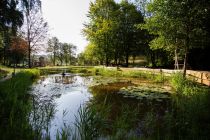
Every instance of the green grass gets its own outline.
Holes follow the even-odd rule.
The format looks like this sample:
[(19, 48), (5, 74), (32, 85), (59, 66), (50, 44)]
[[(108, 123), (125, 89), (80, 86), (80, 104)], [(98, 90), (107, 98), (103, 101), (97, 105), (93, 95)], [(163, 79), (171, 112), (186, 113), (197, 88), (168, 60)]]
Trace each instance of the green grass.
[(92, 75), (93, 67), (79, 66), (66, 66), (58, 67), (60, 66), (56, 66), (54, 67), (43, 67), (37, 68), (41, 71), (41, 75), (52, 74), (56, 74), (64, 72), (71, 73), (78, 73), (82, 75)]
[(157, 74), (150, 72), (142, 71), (138, 70), (134, 70), (122, 71), (122, 70), (118, 68), (119, 69), (115, 68), (107, 68), (99, 67), (95, 67), (92, 71), (93, 75), (98, 75), (106, 77), (110, 77), (123, 78), (137, 78), (150, 80), (156, 83), (161, 83), (168, 82), (169, 78), (166, 76), (165, 76), (162, 74), (161, 73)]
[(162, 117), (157, 114), (155, 116), (153, 111), (149, 116), (145, 116), (145, 121), (144, 125), (147, 129), (148, 124), (154, 124), (149, 128), (154, 128), (153, 132), (150, 136), (156, 139), (193, 139), (197, 139), (206, 140), (210, 138), (209, 129), (210, 131), (210, 109), (209, 111), (210, 105), (210, 91), (209, 87), (204, 86), (194, 82), (188, 79), (183, 78), (182, 73), (175, 73), (171, 78), (171, 84), (176, 92), (172, 99), (171, 107), (166, 111)]
[[(13, 72), (14, 72), (14, 68), (10, 67), (5, 67), (7, 66), (0, 65), (0, 70), (6, 71), (9, 75), (10, 74)], [(24, 70), (24, 68), (15, 68), (15, 71), (18, 72), (22, 70)]]
[(28, 91), (33, 82), (39, 75), (39, 70), (31, 69), (33, 70), (29, 70), (21, 71), (15, 75), (15, 76), (10, 79), (3, 82), (0, 82), (0, 117), (1, 122), (0, 123), (0, 130), (1, 138), (4, 139), (14, 139), (12, 138), (21, 139), (30, 139), (33, 134), (31, 130), (31, 126), (29, 125), (28, 118), (29, 113), (31, 109), (30, 94), (29, 96)]

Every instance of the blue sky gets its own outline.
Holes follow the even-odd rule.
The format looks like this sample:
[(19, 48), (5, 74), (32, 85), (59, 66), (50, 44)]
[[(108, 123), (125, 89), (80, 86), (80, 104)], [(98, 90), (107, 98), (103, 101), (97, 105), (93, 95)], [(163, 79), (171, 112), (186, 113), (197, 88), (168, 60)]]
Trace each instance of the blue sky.
[[(88, 20), (89, 19), (85, 16), (87, 15), (90, 1), (95, 1), (93, 0), (42, 0), (42, 9), (43, 15), (45, 19), (48, 23), (50, 27), (50, 32), (49, 32), (51, 36), (56, 36), (61, 42), (72, 43), (78, 47), (77, 53), (81, 52), (85, 47), (88, 43), (81, 33), (83, 27), (83, 23), (87, 22)], [(117, 0), (115, 1), (119, 1), (121, 0)]]

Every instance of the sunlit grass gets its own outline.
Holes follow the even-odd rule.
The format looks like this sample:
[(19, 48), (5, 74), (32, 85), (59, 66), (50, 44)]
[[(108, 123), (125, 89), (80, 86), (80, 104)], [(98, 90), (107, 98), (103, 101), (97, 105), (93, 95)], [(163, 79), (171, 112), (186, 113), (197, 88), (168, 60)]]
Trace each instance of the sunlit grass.
[[(0, 70), (6, 71), (10, 74), (14, 72), (14, 68), (1, 65), (0, 66)], [(25, 69), (26, 68), (15, 68), (15, 72), (18, 72)]]

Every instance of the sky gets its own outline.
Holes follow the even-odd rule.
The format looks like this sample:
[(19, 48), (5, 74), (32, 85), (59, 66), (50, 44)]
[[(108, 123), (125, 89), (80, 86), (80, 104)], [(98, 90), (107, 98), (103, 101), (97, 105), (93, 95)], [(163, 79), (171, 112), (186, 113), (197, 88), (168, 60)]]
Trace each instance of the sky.
[[(60, 42), (67, 43), (71, 43), (77, 46), (77, 54), (83, 51), (86, 46), (87, 46), (88, 42), (82, 34), (81, 32), (84, 26), (82, 25), (86, 22), (88, 22), (87, 14), (88, 12), (90, 1), (95, 1), (93, 0), (42, 0), (42, 12), (45, 19), (48, 22), (50, 30), (49, 31), (50, 37), (54, 37), (54, 36), (58, 38)], [(115, 0), (118, 2), (121, 0)]]
[(83, 28), (83, 24), (88, 21), (87, 15), (90, 1), (94, 1), (92, 0), (42, 0), (42, 10), (43, 16), (48, 23), (49, 25), (49, 31), (50, 37), (54, 36), (58, 38), (60, 42), (71, 43), (77, 46), (77, 53), (81, 52), (85, 47), (88, 43), (84, 36), (83, 36), (81, 32)]

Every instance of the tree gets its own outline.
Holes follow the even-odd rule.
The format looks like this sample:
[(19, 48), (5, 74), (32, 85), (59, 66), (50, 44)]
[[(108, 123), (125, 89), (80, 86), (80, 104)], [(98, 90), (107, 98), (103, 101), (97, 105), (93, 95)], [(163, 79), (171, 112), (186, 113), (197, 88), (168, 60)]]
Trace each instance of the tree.
[(159, 0), (154, 0), (154, 2), (149, 5), (149, 12), (152, 12), (153, 16), (146, 20), (146, 27), (150, 32), (158, 36), (152, 43), (151, 46), (155, 48), (158, 47), (163, 48), (166, 50), (172, 50), (174, 51), (178, 49), (182, 52), (184, 56), (184, 60), (183, 75), (186, 76), (186, 71), (187, 61), (189, 49), (196, 47), (200, 47), (198, 42), (202, 41), (202, 38), (204, 38), (206, 30), (203, 30), (203, 19), (207, 14), (206, 10), (208, 9), (210, 2), (205, 0), (200, 1), (186, 0)]
[(52, 56), (53, 54), (53, 64), (55, 67), (56, 62), (56, 58), (58, 54), (57, 53), (57, 52), (59, 48), (59, 42), (58, 38), (54, 37), (48, 40), (48, 45), (47, 52), (49, 52)]
[(1, 37), (2, 37), (0, 41), (1, 41), (3, 45), (2, 44), (3, 48), (1, 50), (3, 53), (4, 64), (5, 66), (7, 57), (10, 47), (11, 43), (10, 41), (11, 39), (9, 38), (16, 36), (18, 28), (22, 26), (24, 21), (24, 19), (23, 12), (25, 8), (28, 9), (32, 9), (36, 6), (35, 5), (40, 8), (41, 6), (41, 1), (39, 0), (1, 0), (0, 3), (0, 31)]
[(24, 60), (24, 59), (27, 55), (27, 50), (28, 52), (27, 45), (27, 41), (26, 41), (22, 38), (18, 36), (16, 37), (11, 38), (11, 42), (10, 53), (11, 55), (10, 56), (12, 60), (14, 63), (15, 64), (16, 64), (22, 60)]
[(56, 59), (60, 59), (59, 60), (61, 64), (62, 65), (64, 61), (66, 65), (71, 65), (72, 61), (72, 58), (74, 58), (76, 49), (77, 47), (74, 45), (70, 43), (63, 43), (59, 42), (58, 38), (54, 37), (50, 39), (49, 38), (47, 52), (49, 52), (52, 56), (53, 63), (55, 66)]
[(122, 1), (119, 5), (112, 0), (96, 0), (95, 3), (91, 3), (90, 5), (88, 17), (90, 18), (90, 23), (86, 24), (84, 30), (84, 34), (93, 46), (94, 45), (97, 49), (97, 53), (105, 62), (106, 66), (113, 62), (118, 65), (122, 59), (126, 58), (126, 64), (128, 67), (128, 59), (131, 54), (131, 51), (136, 51), (140, 44), (141, 37), (142, 31), (136, 27), (136, 24), (143, 23), (143, 18), (140, 12), (136, 8), (133, 4), (126, 2), (128, 1)]
[(105, 63), (107, 67), (108, 66), (113, 56), (113, 51), (112, 51), (114, 46), (113, 45), (113, 29), (115, 26), (117, 22), (116, 21), (117, 14), (116, 12), (118, 8), (117, 4), (112, 0), (96, 0), (95, 3), (91, 3), (90, 5), (88, 18), (89, 17), (90, 18), (90, 22), (87, 24), (86, 25), (83, 31), (84, 31), (84, 34), (90, 42), (99, 48), (98, 50), (102, 56), (101, 57), (105, 59)]
[[(122, 35), (121, 33), (123, 45), (123, 49), (125, 56), (126, 62), (126, 66), (128, 66), (128, 63), (129, 57), (132, 53), (133, 51), (133, 55), (135, 55), (134, 52), (136, 52), (140, 46), (140, 45), (143, 40), (144, 35), (143, 31), (137, 28), (137, 24), (143, 23), (143, 17), (139, 11), (137, 11), (136, 7), (132, 4), (128, 3), (128, 1), (123, 1), (120, 3), (121, 11), (120, 29), (122, 33)], [(139, 42), (140, 40), (141, 42)]]
[(1, 0), (0, 3), (0, 31), (1, 37), (2, 37), (0, 41), (2, 42), (3, 48), (2, 46), (3, 52), (4, 66), (6, 63), (7, 53), (9, 49), (10, 40), (10, 36), (15, 36), (16, 34), (17, 28), (21, 26), (23, 22), (23, 16), (21, 11), (17, 8), (18, 2), (19, 1), (11, 0), (12, 1), (5, 0)]
[(96, 46), (93, 44), (88, 44), (88, 47), (87, 45), (83, 53), (85, 61), (85, 64), (91, 65), (95, 65), (100, 64), (100, 60), (101, 60), (99, 53), (98, 55), (98, 50), (97, 46)]
[[(26, 7), (24, 11), (25, 20), (24, 24), (21, 29), (28, 43), (28, 67), (31, 68), (31, 53), (37, 49), (37, 47), (41, 46), (43, 42), (46, 38), (48, 30), (48, 26), (47, 22), (45, 22), (41, 14), (41, 10), (40, 12), (39, 8), (34, 7), (33, 9), (29, 8)], [(29, 7), (31, 7), (30, 4)]]

